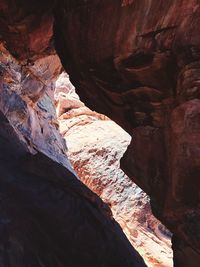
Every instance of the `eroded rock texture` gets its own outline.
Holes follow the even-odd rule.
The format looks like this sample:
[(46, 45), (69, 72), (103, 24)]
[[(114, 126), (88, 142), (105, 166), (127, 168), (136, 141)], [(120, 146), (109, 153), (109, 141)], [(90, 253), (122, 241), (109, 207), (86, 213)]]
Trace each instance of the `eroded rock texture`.
[(106, 267), (115, 266), (146, 267), (145, 263), (138, 253), (133, 248), (112, 216), (109, 207), (94, 193), (78, 180), (66, 156), (66, 145), (59, 133), (53, 104), (51, 99), (53, 92), (54, 84), (53, 80), (60, 71), (60, 63), (55, 55), (48, 56), (37, 60), (34, 64), (22, 66), (1, 45), (0, 57), (0, 178), (0, 267), (58, 267), (69, 266), (74, 267), (91, 266)]
[(82, 103), (75, 92), (75, 88), (72, 86), (66, 73), (62, 73), (56, 82), (55, 97), (57, 105), (57, 112), (60, 125), (60, 130), (67, 142), (68, 150), (67, 154), (73, 166), (81, 180), (86, 185), (110, 206), (113, 216), (120, 225), (131, 243), (140, 253), (149, 267), (173, 267), (170, 237), (170, 233), (165, 228), (152, 214), (149, 201), (149, 197), (121, 171), (119, 161), (131, 141), (131, 137), (115, 123), (104, 116), (92, 111)]
[(200, 247), (199, 174), (200, 165), (199, 144), (200, 127), (199, 118), (199, 76), (200, 42), (199, 34), (200, 20), (200, 4), (198, 0), (160, 0), (156, 1), (146, 0), (74, 0), (46, 1), (2, 0), (0, 7), (1, 23), (0, 27), (1, 37), (6, 43), (10, 51), (19, 58), (24, 60), (37, 58), (44, 54), (50, 53), (53, 33), (53, 16), (55, 20), (54, 33), (56, 47), (63, 64), (70, 76), (84, 102), (94, 109), (111, 117), (135, 138), (122, 161), (122, 167), (131, 178), (150, 195), (154, 214), (168, 226), (174, 234), (175, 261), (177, 266), (185, 267), (189, 265), (184, 258), (191, 258), (190, 267), (198, 266), (200, 261)]
[(52, 40), (53, 34), (53, 17), (52, 12), (53, 0), (46, 0), (36, 1), (32, 0), (28, 1), (24, 0), (0, 0), (0, 22), (1, 20), (0, 32), (1, 38), (6, 42), (6, 46), (13, 55), (22, 61), (33, 61), (41, 57), (45, 56), (54, 52), (54, 48)]
[(16, 130), (21, 139), (25, 142), (27, 146), (32, 153), (39, 151), (45, 154), (49, 157), (61, 163), (70, 169), (70, 165), (65, 155), (66, 149), (65, 142), (59, 133), (58, 126), (53, 99), (55, 79), (61, 71), (61, 65), (59, 59), (56, 55), (50, 55), (38, 60), (34, 64), (20, 65), (9, 53), (1, 43), (0, 60), (0, 73), (1, 77), (0, 86), (0, 109), (6, 116), (9, 121)]
[(55, 28), (57, 49), (64, 65), (82, 100), (92, 108), (111, 117), (133, 136), (133, 140), (121, 162), (121, 166), (128, 176), (150, 195), (153, 212), (175, 235), (174, 239), (180, 240), (174, 243), (176, 266), (188, 266), (188, 262), (184, 262), (184, 258), (190, 257), (190, 266), (198, 266), (200, 262), (200, 217), (199, 202), (200, 182), (199, 178), (200, 170), (200, 152), (199, 148), (200, 132), (199, 84), (200, 46), (199, 30), (200, 24), (200, 2), (195, 0), (186, 1), (182, 0), (173, 1), (169, 0), (151, 1), (146, 0), (124, 1), (80, 1), (76, 4), (72, 1), (61, 1), (56, 10), (56, 21)]

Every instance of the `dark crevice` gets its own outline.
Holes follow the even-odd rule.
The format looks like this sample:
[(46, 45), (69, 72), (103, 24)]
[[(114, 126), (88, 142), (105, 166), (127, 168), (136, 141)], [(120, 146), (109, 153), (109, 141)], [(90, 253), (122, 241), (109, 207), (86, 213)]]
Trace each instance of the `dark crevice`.
[(153, 62), (154, 55), (152, 54), (148, 54), (143, 52), (139, 52), (138, 54), (132, 55), (126, 59), (124, 59), (121, 63), (124, 67), (129, 68), (140, 68), (145, 67), (149, 65)]
[(140, 37), (154, 37), (158, 34), (162, 32), (166, 32), (167, 31), (172, 30), (178, 27), (177, 25), (173, 25), (175, 26), (170, 26), (162, 28), (156, 30), (141, 34), (141, 35), (138, 36)]

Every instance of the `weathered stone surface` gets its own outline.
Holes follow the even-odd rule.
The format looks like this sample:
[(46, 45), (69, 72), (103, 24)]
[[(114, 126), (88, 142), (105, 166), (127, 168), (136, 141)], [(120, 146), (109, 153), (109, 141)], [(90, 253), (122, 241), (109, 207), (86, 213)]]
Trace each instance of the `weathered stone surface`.
[[(55, 96), (57, 104), (57, 112), (60, 125), (60, 130), (67, 142), (68, 150), (67, 154), (73, 166), (81, 180), (94, 192), (102, 198), (111, 208), (113, 216), (120, 225), (131, 243), (141, 254), (149, 267), (161, 266), (172, 267), (172, 254), (170, 240), (170, 234), (165, 228), (152, 214), (148, 196), (121, 171), (119, 161), (130, 142), (132, 138), (128, 134), (112, 121), (91, 110), (83, 105), (71, 84), (67, 74), (63, 73), (56, 82)], [(62, 114), (60, 107), (62, 106)]]
[[(199, 165), (200, 153), (198, 147), (200, 138), (198, 114), (199, 82), (200, 41), (199, 35), (200, 19), (200, 2), (195, 0), (185, 1), (160, 0), (156, 1), (114, 1), (116, 0), (102, 1), (80, 1), (76, 4), (72, 1), (62, 1), (57, 5), (55, 26), (56, 48), (68, 73), (82, 100), (91, 108), (109, 116), (133, 136), (133, 140), (121, 164), (122, 167), (129, 176), (150, 195), (154, 214), (175, 233), (176, 239), (180, 238), (183, 243), (197, 253), (196, 258), (191, 254), (191, 266), (196, 266), (196, 259), (200, 256), (199, 219), (200, 214), (199, 205)], [(176, 266), (181, 266), (184, 259), (180, 261), (176, 260)], [(175, 127), (179, 128), (180, 134), (173, 133)], [(182, 112), (182, 117), (174, 117), (177, 112)], [(191, 115), (186, 115), (188, 108)], [(187, 136), (187, 140), (183, 139)]]
[[(15, 129), (20, 137), (27, 145), (32, 154), (39, 151), (45, 154), (51, 158), (61, 163), (70, 169), (70, 164), (65, 156), (66, 146), (64, 139), (60, 135), (58, 129), (58, 123), (56, 117), (55, 109), (53, 101), (54, 85), (53, 78), (57, 77), (61, 69), (61, 65), (57, 56), (52, 55), (51, 61), (49, 57), (43, 58), (42, 62), (38, 60), (34, 65), (22, 67), (8, 52), (3, 46), (1, 46), (0, 65), (1, 78), (0, 85), (0, 110), (4, 113), (11, 124)], [(51, 63), (54, 67), (48, 68)], [(49, 79), (51, 75), (53, 79)]]
[[(1, 46), (0, 81), (0, 172), (0, 234), (0, 266), (5, 267), (41, 267), (58, 267), (69, 266), (74, 267), (91, 266), (104, 267), (116, 266), (120, 267), (125, 266), (146, 267), (144, 261), (131, 245), (114, 219), (108, 206), (94, 193), (78, 180), (65, 154), (66, 149), (64, 140), (59, 133), (55, 110), (51, 97), (53, 93), (54, 85), (53, 79), (61, 71), (57, 60), (54, 56), (38, 60), (33, 66), (22, 66)], [(52, 62), (54, 66), (48, 67)]]
[(34, 1), (34, 0), (27, 1), (23, 0), (5, 0), (7, 1), (1, 0), (0, 5), (0, 20), (1, 18), (0, 35), (3, 40), (4, 40), (7, 47), (11, 53), (13, 55), (22, 61), (30, 63), (38, 58), (40, 58), (47, 54), (51, 54), (54, 50), (52, 39), (53, 37), (53, 20), (52, 11), (53, 1), (49, 0)]
[(49, 267), (74, 266), (131, 266), (142, 267), (146, 266), (137, 252), (133, 250), (117, 223), (111, 218), (109, 209), (100, 199), (78, 180), (72, 172), (40, 153), (33, 155), (29, 154), (27, 147), (20, 142), (16, 133), (5, 117), (0, 112), (0, 147), (2, 153), (0, 159), (0, 170), (1, 174), (0, 185), (0, 195), (1, 199), (0, 210), (0, 245), (1, 249), (0, 254), (0, 266), (5, 267), (12, 266), (10, 267), (45, 266)]
[[(19, 0), (12, 1), (2, 0), (0, 8), (1, 21), (0, 34), (11, 52), (19, 58), (26, 60), (40, 57), (42, 53), (50, 54), (53, 21), (52, 17), (52, 6), (55, 20), (54, 33), (56, 47), (63, 64), (75, 85), (82, 100), (92, 108), (111, 117), (132, 135), (135, 128), (147, 130), (153, 128), (159, 137), (158, 159), (154, 154), (153, 161), (149, 160), (145, 168), (152, 171), (145, 179), (143, 185), (151, 194), (153, 211), (164, 223), (174, 231), (176, 238), (195, 251), (198, 257), (200, 253), (199, 246), (196, 242), (196, 231), (192, 232), (184, 231), (185, 227), (190, 229), (195, 221), (192, 215), (199, 216), (199, 193), (188, 185), (189, 178), (199, 187), (196, 180), (199, 170), (191, 158), (183, 168), (185, 172), (184, 183), (181, 190), (175, 188), (177, 181), (172, 181), (180, 171), (174, 167), (173, 132), (171, 128), (171, 114), (185, 102), (199, 98), (199, 76), (200, 44), (199, 32), (200, 22), (200, 4), (198, 0), (160, 0), (156, 1), (144, 0), (80, 0), (76, 1), (70, 0), (55, 1), (53, 7), (51, 1), (41, 0), (40, 2)], [(141, 155), (129, 150), (129, 156), (123, 162), (123, 167), (139, 186), (144, 172), (140, 173), (135, 167), (129, 166), (124, 162), (131, 162), (131, 157), (134, 157), (139, 167)], [(183, 206), (184, 218), (176, 215), (177, 207), (176, 193), (179, 192), (178, 206)], [(155, 141), (145, 157), (151, 159), (152, 150), (157, 150)], [(175, 154), (175, 162), (185, 162), (179, 152)], [(157, 182), (162, 193), (154, 191)], [(190, 142), (186, 142), (186, 150), (190, 150)], [(142, 139), (138, 136), (137, 144), (142, 144)], [(163, 151), (162, 159), (159, 163), (160, 151)], [(177, 226), (184, 224), (181, 231)], [(145, 151), (143, 144), (140, 151)], [(181, 266), (181, 263), (176, 262), (176, 266)], [(199, 152), (194, 154), (199, 158)], [(182, 190), (188, 186), (189, 190)], [(200, 134), (196, 133), (197, 140)], [(191, 267), (196, 263), (191, 262)], [(191, 260), (195, 258), (191, 254)], [(151, 176), (156, 173), (156, 177)]]

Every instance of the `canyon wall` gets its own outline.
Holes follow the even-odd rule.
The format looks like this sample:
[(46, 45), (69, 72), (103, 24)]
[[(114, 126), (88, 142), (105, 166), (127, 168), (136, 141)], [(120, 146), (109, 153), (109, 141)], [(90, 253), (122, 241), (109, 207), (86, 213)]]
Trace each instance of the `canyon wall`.
[(76, 4), (72, 1), (61, 1), (56, 10), (55, 34), (57, 51), (81, 99), (92, 109), (105, 114), (115, 121), (134, 137), (121, 162), (121, 166), (125, 173), (149, 195), (153, 212), (174, 234), (173, 242), (175, 266), (199, 266), (200, 260), (200, 217), (199, 202), (200, 182), (199, 178), (200, 170), (200, 125), (199, 121), (200, 111), (199, 88), (200, 40), (199, 36), (200, 16), (200, 1), (192, 0), (188, 1), (182, 0), (167, 0), (152, 1), (148, 0), (120, 1), (116, 0), (102, 1), (80, 1)]
[(152, 215), (149, 197), (128, 177), (123, 172), (120, 168), (120, 159), (123, 155), (131, 141), (131, 137), (120, 127), (108, 118), (89, 109), (80, 100), (66, 73), (62, 73), (56, 82), (55, 95), (56, 106), (61, 134), (66, 140), (68, 148), (67, 155), (82, 182), (88, 186), (91, 190), (101, 197), (102, 200), (110, 206), (114, 218), (119, 223), (130, 242), (139, 252), (149, 267), (173, 267), (172, 256), (172, 252), (170, 239), (171, 235), (169, 231)]
[(67, 71), (81, 98), (92, 109), (105, 114), (114, 120), (133, 136), (133, 140), (121, 162), (121, 166), (128, 176), (134, 181), (150, 196), (152, 209), (154, 213), (173, 233), (174, 262), (176, 267), (198, 267), (200, 260), (200, 230), (199, 191), (200, 155), (199, 150), (200, 130), (199, 115), (200, 111), (199, 88), (200, 40), (199, 36), (200, 16), (200, 4), (198, 0), (126, 0), (70, 0), (50, 1), (42, 0), (38, 2), (21, 0), (2, 0), (0, 6), (1, 23), (0, 28), (1, 39), (5, 42), (9, 50), (22, 64), (35, 61), (45, 55), (52, 53), (53, 41), (64, 67)]
[(94, 193), (81, 183), (71, 166), (66, 156), (66, 143), (59, 133), (54, 104), (52, 100), (54, 89), (54, 80), (60, 72), (61, 66), (57, 56), (52, 54), (39, 59), (33, 63), (24, 65), (15, 60), (1, 43), (0, 54), (0, 179), (0, 267), (7, 267), (58, 267), (69, 266), (73, 267), (84, 266), (113, 266), (146, 267), (144, 261), (131, 245), (114, 219), (108, 206)]

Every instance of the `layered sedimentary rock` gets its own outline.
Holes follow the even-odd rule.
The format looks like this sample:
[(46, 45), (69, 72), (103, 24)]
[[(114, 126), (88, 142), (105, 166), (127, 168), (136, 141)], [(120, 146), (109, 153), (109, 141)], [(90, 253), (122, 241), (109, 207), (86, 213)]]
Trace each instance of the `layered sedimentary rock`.
[(75, 88), (72, 86), (66, 73), (62, 73), (56, 83), (55, 95), (58, 117), (60, 124), (60, 130), (67, 142), (68, 149), (67, 154), (73, 166), (82, 182), (103, 199), (111, 208), (113, 216), (120, 225), (131, 243), (140, 253), (149, 267), (172, 267), (172, 254), (170, 238), (170, 233), (165, 228), (152, 214), (149, 201), (149, 197), (121, 171), (119, 161), (131, 141), (131, 137), (115, 123), (104, 116), (92, 111), (83, 104), (75, 92)]
[(53, 93), (54, 85), (53, 79), (57, 76), (61, 68), (58, 58), (54, 55), (49, 56), (38, 59), (35, 63), (22, 66), (1, 45), (0, 57), (0, 178), (0, 266), (5, 267), (29, 267), (98, 266), (115, 266), (146, 267), (145, 263), (138, 253), (134, 250), (123, 233), (120, 227), (114, 220), (108, 206), (94, 193), (78, 180), (66, 156), (66, 145), (63, 138), (59, 134), (55, 111), (51, 98)]
[(122, 161), (122, 167), (131, 178), (150, 195), (153, 212), (174, 234), (175, 266), (188, 266), (187, 258), (191, 259), (190, 266), (198, 266), (200, 261), (200, 245), (199, 176), (200, 165), (199, 144), (200, 127), (199, 120), (199, 76), (200, 44), (199, 32), (200, 20), (200, 3), (196, 0), (160, 0), (156, 1), (144, 0), (81, 0), (75, 1), (71, 0), (51, 1), (42, 0), (38, 2), (19, 0), (2, 0), (0, 7), (1, 22), (0, 29), (1, 38), (5, 41), (10, 51), (21, 60), (33, 60), (51, 52), (53, 32), (53, 19), (55, 20), (54, 29), (54, 38), (56, 47), (63, 64), (70, 76), (84, 102), (92, 108), (111, 117), (135, 138)]

